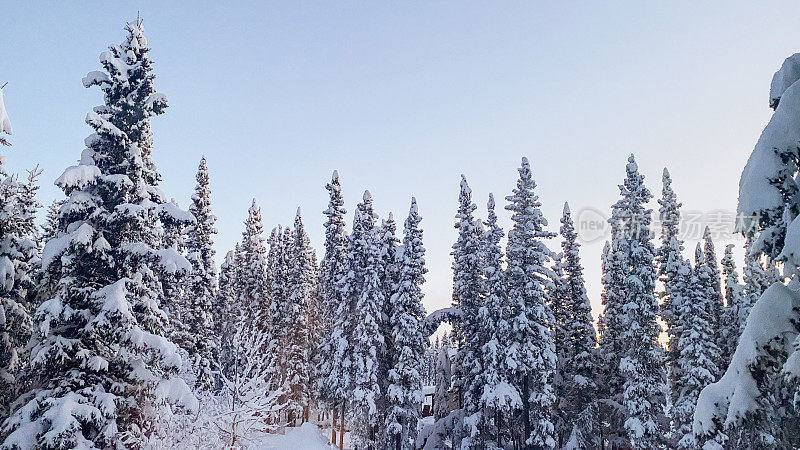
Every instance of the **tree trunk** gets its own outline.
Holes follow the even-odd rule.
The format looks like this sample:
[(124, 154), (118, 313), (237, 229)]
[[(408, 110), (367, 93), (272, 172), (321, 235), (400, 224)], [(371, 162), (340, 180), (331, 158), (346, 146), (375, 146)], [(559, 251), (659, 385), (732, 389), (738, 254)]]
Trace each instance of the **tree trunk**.
[(340, 419), (340, 436), (339, 443), (340, 441), (339, 448), (341, 450), (343, 450), (343, 445), (345, 430), (344, 431), (345, 415), (345, 403), (346, 402), (342, 401)]
[(331, 426), (332, 430), (331, 437), (331, 444), (335, 446), (336, 446), (337, 441), (336, 440), (337, 433), (336, 435), (336, 428), (337, 410), (335, 406), (334, 405), (332, 416), (332, 422)]
[(531, 430), (530, 417), (529, 380), (528, 375), (523, 376), (522, 390), (523, 414), (524, 434), (522, 440), (523, 446), (525, 441), (530, 437)]

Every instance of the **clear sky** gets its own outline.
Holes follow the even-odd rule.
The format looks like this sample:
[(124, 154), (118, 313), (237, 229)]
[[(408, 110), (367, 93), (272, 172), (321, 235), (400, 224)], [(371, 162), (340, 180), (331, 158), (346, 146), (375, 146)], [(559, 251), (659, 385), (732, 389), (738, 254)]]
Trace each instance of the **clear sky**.
[[(555, 232), (563, 203), (569, 201), (574, 212), (588, 206), (605, 212), (616, 199), (627, 155), (634, 152), (651, 191), (659, 195), (662, 168), (668, 166), (686, 211), (735, 210), (739, 174), (771, 111), (768, 107), (769, 81), (784, 59), (800, 49), (799, 2), (531, 2), (415, 1), (393, 2), (153, 2), (6, 2), (0, 9), (0, 83), (10, 81), (4, 96), (15, 133), (11, 150), (4, 150), (10, 171), (20, 172), (37, 164), (43, 169), (41, 199), (46, 205), (61, 193), (51, 184), (66, 166), (76, 163), (90, 129), (83, 121), (88, 110), (102, 101), (99, 89), (83, 89), (80, 77), (99, 68), (98, 54), (124, 38), (123, 25), (141, 11), (155, 64), (156, 87), (169, 98), (168, 112), (152, 121), (156, 145), (154, 158), (164, 179), (161, 188), (187, 208), (200, 155), (207, 155), (211, 172), (214, 211), (219, 218), (216, 248), (221, 256), (238, 240), (250, 201), (257, 197), (266, 227), (290, 223), (300, 205), (313, 243), (321, 255), (323, 211), (328, 203), (324, 186), (334, 168), (340, 171), (349, 217), (365, 189), (370, 189), (381, 217), (393, 210), (401, 228), (412, 196), (416, 196), (423, 219), (428, 269), (425, 305), (429, 311), (449, 305), (451, 288), (450, 252), (460, 173), (467, 175), (482, 217), (488, 192), (494, 192), (499, 202), (513, 187), (522, 155), (530, 159), (545, 214)], [(599, 312), (601, 242), (583, 246), (582, 255), (595, 315)], [(508, 227), (511, 215), (501, 211), (501, 223)]]

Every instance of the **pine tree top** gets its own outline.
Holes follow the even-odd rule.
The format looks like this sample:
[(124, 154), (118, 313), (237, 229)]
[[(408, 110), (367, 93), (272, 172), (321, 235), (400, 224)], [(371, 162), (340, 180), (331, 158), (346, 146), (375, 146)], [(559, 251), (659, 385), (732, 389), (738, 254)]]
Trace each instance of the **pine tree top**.
[[(472, 192), (469, 186), (465, 175), (461, 175), (459, 198), (459, 207), (456, 218), (463, 222), (468, 222), (472, 221), (472, 213), (477, 207), (472, 201)], [(456, 228), (460, 227), (457, 223)]]

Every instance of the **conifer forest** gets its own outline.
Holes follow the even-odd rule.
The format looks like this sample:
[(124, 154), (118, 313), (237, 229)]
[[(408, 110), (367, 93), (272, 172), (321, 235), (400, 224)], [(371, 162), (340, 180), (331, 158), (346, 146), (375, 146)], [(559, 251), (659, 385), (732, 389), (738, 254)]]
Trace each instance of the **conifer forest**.
[[(404, 210), (380, 215), (382, 198), (350, 183), (331, 166), (329, 178), (303, 181), (328, 197), (327, 205), (305, 202), (281, 226), (261, 219), (272, 200), (243, 193), (250, 205), (232, 248), (220, 248), (216, 208), (226, 199), (212, 197), (216, 160), (188, 150), (181, 153), (196, 170), (191, 198), (175, 200), (165, 187), (172, 176), (155, 164), (169, 155), (150, 126), (171, 113), (167, 96), (159, 90), (159, 71), (171, 65), (169, 54), (152, 61), (143, 14), (117, 28), (118, 35), (93, 34), (100, 60), (81, 80), (99, 100), (85, 115), (85, 145), (68, 150), (75, 162), (58, 174), (44, 174), (39, 167), (17, 170), (18, 137), (32, 130), (12, 130), (12, 96), (24, 97), (10, 79), (0, 93), (0, 450), (137, 449), (484, 450), (799, 449), (800, 433), (800, 53), (774, 61), (775, 77), (763, 82), (763, 108), (771, 114), (740, 173), (735, 228), (738, 244), (717, 243), (712, 229), (700, 229), (696, 246), (685, 239), (682, 196), (704, 195), (672, 182), (675, 169), (645, 167), (637, 153), (615, 162), (618, 195), (601, 207), (605, 215), (600, 277), (587, 272), (581, 211), (559, 202), (560, 217), (546, 217), (542, 205), (556, 202), (539, 193), (535, 175), (550, 170), (545, 150), (517, 156), (518, 166), (502, 167), (510, 190), (474, 196), (468, 172), (451, 180), (450, 205), (425, 209), (425, 190), (409, 188)], [(426, 219), (445, 214), (455, 230), (450, 250), (452, 293), (437, 310), (427, 310)], [(594, 310), (587, 282), (591, 276), (602, 284)], [(39, 187), (54, 181), (58, 198), (44, 198)], [(225, 134), (209, 123), (209, 140)], [(644, 169), (661, 172), (661, 179), (645, 178)], [(325, 237), (315, 249), (310, 233)], [(358, 203), (345, 203), (345, 194), (357, 195)], [(306, 225), (324, 219), (324, 230)], [(458, 159), (447, 163), (460, 172)], [(572, 177), (567, 183), (592, 183)]]

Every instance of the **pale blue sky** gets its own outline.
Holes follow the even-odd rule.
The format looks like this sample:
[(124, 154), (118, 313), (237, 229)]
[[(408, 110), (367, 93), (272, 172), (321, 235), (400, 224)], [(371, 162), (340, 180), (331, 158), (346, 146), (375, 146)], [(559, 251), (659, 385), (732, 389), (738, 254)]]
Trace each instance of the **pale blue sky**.
[[(313, 242), (321, 254), (325, 184), (335, 168), (340, 172), (349, 212), (368, 188), (382, 217), (391, 210), (402, 223), (412, 195), (417, 197), (423, 221), (429, 271), (425, 304), (429, 311), (450, 304), (450, 250), (460, 173), (467, 174), (482, 216), (488, 191), (500, 200), (513, 188), (521, 156), (529, 156), (545, 214), (555, 232), (563, 203), (606, 210), (616, 200), (627, 154), (635, 152), (650, 189), (659, 194), (661, 169), (667, 164), (686, 210), (735, 209), (739, 173), (769, 115), (768, 83), (784, 58), (800, 49), (799, 2), (416, 2), (169, 2), (7, 2), (0, 13), (0, 82), (9, 81), (4, 97), (15, 131), (12, 150), (5, 151), (11, 172), (39, 165), (43, 168), (41, 199), (47, 204), (59, 194), (52, 181), (78, 158), (90, 129), (83, 121), (91, 107), (102, 102), (99, 89), (83, 89), (80, 78), (99, 67), (98, 54), (124, 37), (123, 25), (141, 12), (155, 63), (156, 87), (170, 99), (168, 111), (152, 121), (156, 144), (154, 158), (164, 178), (162, 189), (187, 207), (199, 158), (205, 153), (211, 169), (214, 211), (219, 218), (216, 250), (223, 255), (239, 237), (251, 197), (259, 199), (266, 227), (290, 222), (300, 204)], [(582, 253), (595, 314), (599, 305), (601, 243), (584, 246)]]

